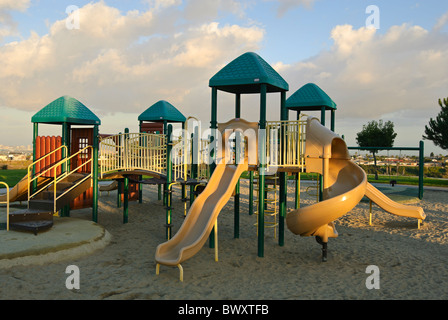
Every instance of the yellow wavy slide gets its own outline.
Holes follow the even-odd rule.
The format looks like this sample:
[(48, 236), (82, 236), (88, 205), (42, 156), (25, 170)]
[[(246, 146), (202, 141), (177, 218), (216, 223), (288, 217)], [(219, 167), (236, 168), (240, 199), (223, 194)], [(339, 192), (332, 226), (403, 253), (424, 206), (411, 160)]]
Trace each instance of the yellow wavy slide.
[(425, 220), (426, 215), (421, 207), (400, 204), (392, 200), (385, 195), (379, 190), (369, 183), (368, 182), (365, 195), (371, 200), (384, 210), (390, 213), (400, 216), (414, 218), (421, 220)]
[(159, 245), (156, 250), (155, 259), (157, 263), (170, 266), (178, 266), (184, 261), (195, 255), (202, 247), (208, 238), (221, 210), (230, 198), (241, 174), (248, 169), (247, 163), (235, 165), (218, 164), (215, 169), (205, 189), (194, 201), (182, 225), (176, 234), (168, 241)]
[(307, 120), (305, 155), (306, 166), (307, 172), (315, 172), (323, 175), (323, 201), (316, 204), (297, 209), (289, 213), (286, 218), (288, 229), (295, 234), (303, 236), (315, 236), (320, 238), (323, 243), (328, 242), (328, 238), (339, 236), (333, 222), (354, 208), (365, 195), (387, 212), (397, 215), (415, 218), (423, 220), (425, 216), (422, 208), (403, 205), (393, 201), (369, 183), (365, 172), (351, 160), (348, 150), (344, 140), (327, 128), (321, 125), (317, 118), (312, 117)]
[[(257, 133), (258, 129), (258, 123), (254, 122), (249, 122), (243, 119), (237, 118), (218, 125), (218, 129), (221, 133), (223, 149), (220, 152), (219, 160), (217, 165), (205, 188), (192, 204), (182, 225), (173, 238), (159, 245), (156, 250), (155, 259), (157, 263), (156, 270), (156, 274), (158, 274), (160, 264), (171, 266), (177, 266), (180, 270), (180, 278), (183, 282), (183, 271), (181, 263), (195, 255), (201, 249), (208, 238), (216, 222), (220, 212), (232, 195), (236, 185), (242, 173), (248, 169), (249, 164), (256, 164), (258, 160), (257, 153), (258, 137)], [(228, 164), (231, 160), (230, 144), (226, 143), (228, 142), (232, 133), (237, 131), (244, 135), (242, 136), (251, 135), (247, 139), (247, 150), (245, 150), (243, 163), (235, 164)], [(242, 148), (246, 143), (244, 143), (236, 147)]]

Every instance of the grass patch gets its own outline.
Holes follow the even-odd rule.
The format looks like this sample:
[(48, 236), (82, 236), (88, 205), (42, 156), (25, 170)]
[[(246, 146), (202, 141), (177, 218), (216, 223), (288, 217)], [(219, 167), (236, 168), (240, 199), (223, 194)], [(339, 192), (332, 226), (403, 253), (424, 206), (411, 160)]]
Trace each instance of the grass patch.
[[(17, 169), (15, 170), (0, 170), (0, 181), (5, 182), (10, 186), (8, 187), (14, 187), (27, 173), (27, 169)], [(0, 188), (4, 188), (4, 186), (0, 184)]]
[[(403, 185), (418, 185), (418, 177), (414, 176), (399, 176), (379, 175), (377, 181), (374, 174), (368, 174), (368, 182), (375, 183), (390, 184), (390, 180), (396, 180), (398, 185), (402, 184)], [(424, 186), (448, 187), (448, 179), (444, 179), (432, 178), (424, 177)], [(301, 180), (312, 180), (317, 181), (317, 174), (313, 173), (301, 173)], [(241, 177), (245, 179), (249, 179), (249, 173), (245, 172)], [(288, 180), (294, 180), (296, 176), (288, 176)]]
[[(392, 179), (397, 181), (397, 184), (408, 185), (418, 185), (418, 177), (410, 176), (397, 176), (379, 175), (378, 180), (374, 180), (374, 174), (368, 176), (368, 181), (372, 183), (380, 183), (389, 184)], [(27, 169), (18, 169), (14, 170), (0, 170), (0, 181), (6, 182), (10, 187), (15, 186), (27, 173)], [(431, 178), (424, 178), (424, 186), (448, 187), (448, 180), (443, 179)], [(301, 180), (317, 180), (317, 174), (309, 173), (301, 173)], [(245, 172), (242, 176), (243, 179), (249, 179), (249, 173)], [(288, 179), (292, 180), (296, 178), (292, 176), (288, 176)], [(145, 176), (144, 179), (150, 178)], [(0, 185), (0, 189), (4, 186)]]
[[(375, 180), (374, 175), (368, 175), (368, 180), (369, 182), (389, 184), (391, 179), (397, 181), (397, 184), (410, 185), (418, 185), (418, 177), (410, 176), (383, 176), (379, 175), (377, 180)], [(424, 180), (424, 184), (425, 186), (448, 187), (448, 180), (442, 179), (432, 178), (428, 178), (426, 177), (422, 180)]]

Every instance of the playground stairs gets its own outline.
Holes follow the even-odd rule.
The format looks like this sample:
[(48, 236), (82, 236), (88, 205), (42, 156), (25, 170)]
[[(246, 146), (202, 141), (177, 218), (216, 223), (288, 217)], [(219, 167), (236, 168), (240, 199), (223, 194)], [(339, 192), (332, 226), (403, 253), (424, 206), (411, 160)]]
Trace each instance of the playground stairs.
[(53, 215), (68, 204), (92, 186), (92, 179), (86, 179), (82, 181), (87, 175), (81, 173), (77, 173), (66, 177), (65, 179), (57, 183), (56, 188), (56, 197), (54, 193), (54, 184), (52, 183), (27, 202), (29, 208), (11, 213), (10, 212), (9, 223), (11, 229), (26, 231), (32, 231), (36, 236), (39, 231), (47, 230), (53, 226)]

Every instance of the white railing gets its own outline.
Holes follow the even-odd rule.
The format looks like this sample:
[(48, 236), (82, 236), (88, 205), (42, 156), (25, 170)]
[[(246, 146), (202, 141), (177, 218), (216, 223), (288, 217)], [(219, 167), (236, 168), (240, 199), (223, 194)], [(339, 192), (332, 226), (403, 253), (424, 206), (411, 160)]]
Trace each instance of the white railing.
[[(100, 177), (109, 172), (120, 171), (144, 170), (160, 174), (167, 175), (167, 139), (165, 135), (161, 134), (135, 133), (124, 133), (101, 139), (99, 156), (100, 168)], [(295, 120), (291, 121), (268, 121), (266, 128), (266, 154), (267, 166), (276, 166), (286, 168), (298, 168), (303, 169), (305, 165), (304, 153), (305, 149), (306, 121), (302, 120)], [(206, 139), (198, 139), (200, 145), (194, 148), (199, 154), (193, 157), (192, 150), (193, 139), (181, 136), (172, 141), (172, 149), (171, 158), (173, 166), (173, 181), (186, 180), (189, 172), (191, 172), (191, 164), (197, 164), (198, 171), (197, 179), (209, 179), (210, 142)], [(235, 142), (229, 142), (231, 147), (227, 149), (231, 152), (229, 160), (235, 158)], [(244, 144), (239, 146), (238, 150), (245, 153)]]
[(161, 174), (166, 174), (166, 137), (162, 134), (134, 133), (125, 133), (103, 138), (100, 142), (99, 163), (100, 161), (100, 176), (102, 177), (105, 173), (122, 170), (126, 171), (139, 170), (145, 170)]
[(273, 121), (267, 122), (266, 130), (267, 166), (292, 167), (304, 168), (305, 162), (304, 156), (306, 131), (306, 121), (300, 120), (296, 120), (292, 121)]
[(210, 141), (207, 139), (201, 139), (200, 142), (198, 160), (198, 166), (197, 179), (200, 180), (208, 180), (210, 176), (209, 156), (210, 150)]
[(182, 180), (187, 180), (187, 176), (189, 167), (191, 163), (190, 153), (191, 147), (191, 139), (184, 139), (180, 136), (179, 140), (173, 142), (173, 146), (171, 151), (171, 155), (173, 170), (173, 181)]

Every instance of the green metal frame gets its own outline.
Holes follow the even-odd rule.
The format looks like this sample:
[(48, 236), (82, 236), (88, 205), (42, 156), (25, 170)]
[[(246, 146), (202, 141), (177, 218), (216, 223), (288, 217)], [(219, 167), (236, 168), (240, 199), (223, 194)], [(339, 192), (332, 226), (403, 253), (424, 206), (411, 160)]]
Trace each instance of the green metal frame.
[(419, 147), (348, 147), (349, 150), (364, 150), (368, 151), (373, 150), (384, 150), (388, 151), (392, 150), (407, 151), (419, 151), (419, 172), (418, 193), (418, 197), (421, 201), (423, 199), (424, 189), (424, 143), (425, 142), (421, 141), (419, 143)]
[[(99, 191), (98, 184), (98, 163), (99, 137), (99, 127), (101, 120), (83, 104), (75, 98), (68, 96), (63, 96), (48, 104), (33, 116), (31, 120), (33, 124), (33, 161), (36, 161), (36, 142), (39, 130), (39, 123), (57, 125), (62, 125), (62, 145), (65, 145), (67, 149), (67, 154), (63, 151), (62, 158), (69, 157), (70, 149), (70, 134), (72, 125), (93, 125), (93, 141), (92, 145), (93, 151), (92, 157), (93, 175), (92, 173), (93, 187), (92, 221), (98, 222), (98, 195)], [(61, 216), (66, 217), (70, 216), (70, 206), (68, 205), (61, 209)], [(34, 180), (32, 188), (34, 193), (38, 182)], [(61, 169), (64, 171), (69, 170), (69, 162)], [(33, 177), (35, 174), (35, 170), (33, 167)]]
[[(210, 79), (209, 84), (212, 90), (211, 97), (211, 118), (210, 127), (212, 131), (211, 144), (214, 151), (216, 131), (218, 127), (217, 116), (217, 94), (219, 90), (235, 94), (235, 118), (241, 118), (241, 94), (254, 93), (260, 93), (260, 113), (259, 130), (266, 130), (266, 115), (267, 93), (274, 92), (279, 92), (281, 95), (281, 120), (287, 120), (288, 116), (286, 106), (286, 93), (289, 89), (288, 83), (265, 61), (259, 56), (251, 51), (238, 57), (223, 68)], [(259, 147), (259, 195), (260, 193), (258, 216), (258, 257), (264, 257), (264, 220), (265, 174), (267, 166), (266, 161), (266, 143), (265, 139), (259, 139)], [(279, 245), (284, 245), (284, 220), (286, 213), (286, 194), (287, 190), (286, 185), (286, 173), (280, 174), (282, 183), (280, 201)], [(239, 237), (239, 184), (237, 184), (235, 193), (234, 222), (234, 234), (235, 238)], [(253, 214), (252, 199), (253, 201), (253, 172), (250, 171), (249, 214)], [(214, 247), (213, 231), (210, 236), (210, 247)], [(210, 171), (212, 174), (216, 166), (214, 160), (210, 166)], [(211, 157), (215, 160), (216, 155), (212, 154)]]

